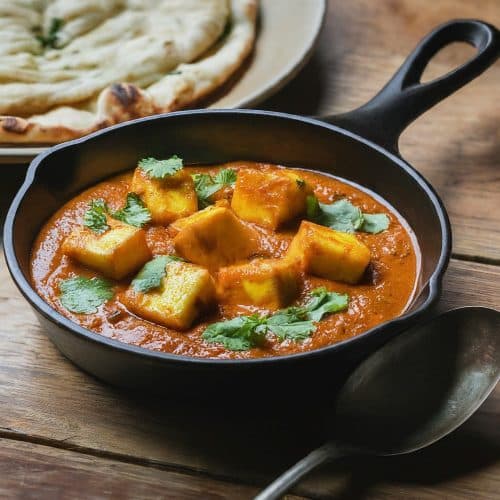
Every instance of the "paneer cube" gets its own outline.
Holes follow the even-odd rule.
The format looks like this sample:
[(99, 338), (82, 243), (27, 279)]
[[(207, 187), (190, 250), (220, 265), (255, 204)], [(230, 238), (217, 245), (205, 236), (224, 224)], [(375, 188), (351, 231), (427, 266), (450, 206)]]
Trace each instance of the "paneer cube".
[(271, 171), (251, 169), (240, 169), (232, 198), (231, 206), (236, 215), (240, 218), (274, 230), (284, 223), (306, 212), (306, 199), (311, 190), (300, 176), (291, 171), (284, 170), (278, 171)]
[(284, 259), (259, 259), (249, 263), (221, 268), (218, 275), (218, 296), (222, 303), (253, 305), (271, 310), (275, 310), (286, 306), (297, 297), (299, 286), (299, 272), (297, 264)]
[(258, 235), (255, 230), (247, 226), (235, 216), (230, 209), (218, 206), (211, 206), (186, 218), (178, 220), (170, 226), (172, 232), (178, 232), (174, 239), (174, 246), (177, 254), (189, 261), (206, 267), (211, 270), (238, 262), (250, 256), (258, 251)]
[(306, 221), (303, 221), (288, 250), (286, 258), (299, 263), (306, 272), (326, 279), (354, 284), (360, 280), (371, 258), (370, 250), (353, 234), (341, 232)]
[(194, 321), (215, 299), (215, 285), (213, 279), (207, 270), (199, 266), (183, 262), (171, 262), (167, 264), (167, 274), (163, 279), (160, 287), (145, 293), (136, 292), (131, 286), (121, 299), (129, 310), (140, 317), (173, 329), (182, 330), (190, 328)]
[(140, 168), (136, 168), (131, 185), (131, 191), (139, 195), (151, 213), (152, 221), (155, 224), (159, 224), (166, 225), (179, 218), (185, 217), (195, 212), (198, 208), (198, 201), (194, 186), (194, 182), (189, 174), (182, 170), (174, 175), (161, 179), (152, 179)]
[(111, 228), (102, 234), (97, 234), (85, 227), (80, 227), (74, 230), (63, 242), (62, 251), (67, 255), (85, 265), (100, 272), (110, 278), (119, 280), (138, 269), (152, 257), (146, 241), (146, 234), (144, 230), (110, 218), (107, 223)]

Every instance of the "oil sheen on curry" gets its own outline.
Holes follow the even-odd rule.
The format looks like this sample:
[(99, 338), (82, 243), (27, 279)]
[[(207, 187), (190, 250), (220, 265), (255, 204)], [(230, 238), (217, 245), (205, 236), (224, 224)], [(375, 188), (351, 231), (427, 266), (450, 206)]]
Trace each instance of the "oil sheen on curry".
[(184, 166), (181, 158), (174, 156), (166, 159), (142, 158), (134, 171), (100, 182), (65, 204), (44, 226), (33, 247), (31, 267), (33, 285), (44, 300), (72, 321), (104, 336), (144, 348), (186, 356), (239, 359), (284, 355), (317, 349), (352, 337), (401, 314), (412, 299), (418, 272), (418, 249), (409, 227), (393, 209), (365, 189), (334, 177), (310, 171), (252, 162), (236, 162), (208, 167)]

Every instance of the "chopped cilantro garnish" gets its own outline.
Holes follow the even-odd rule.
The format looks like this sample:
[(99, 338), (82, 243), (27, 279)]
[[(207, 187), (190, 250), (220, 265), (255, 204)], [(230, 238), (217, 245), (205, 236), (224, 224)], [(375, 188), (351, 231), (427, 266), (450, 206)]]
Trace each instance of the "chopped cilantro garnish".
[(128, 193), (125, 206), (120, 210), (110, 213), (109, 208), (105, 201), (101, 199), (95, 199), (90, 202), (89, 209), (85, 212), (83, 224), (97, 234), (102, 234), (110, 228), (107, 222), (108, 215), (127, 224), (137, 227), (142, 227), (151, 220), (151, 215), (148, 209), (142, 201), (139, 196), (134, 193)]
[(209, 325), (202, 334), (202, 338), (209, 343), (219, 343), (231, 350), (247, 350), (262, 344), (267, 333), (271, 332), (281, 340), (304, 341), (317, 329), (315, 323), (320, 321), (325, 315), (345, 310), (348, 306), (348, 295), (329, 291), (323, 287), (312, 290), (310, 300), (303, 306), (294, 306), (280, 310), (270, 316), (242, 316)]
[(95, 199), (90, 202), (88, 210), (84, 213), (83, 224), (97, 234), (101, 234), (109, 229), (109, 225), (107, 224), (107, 220), (108, 208), (106, 202), (102, 199)]
[(316, 197), (311, 195), (307, 197), (307, 216), (310, 220), (335, 230), (350, 233), (357, 231), (361, 231), (376, 234), (388, 228), (389, 224), (389, 217), (385, 214), (364, 214), (359, 208), (355, 206), (346, 199), (342, 199), (330, 204), (325, 204), (318, 201)]
[(194, 181), (195, 187), (201, 209), (204, 208), (211, 204), (211, 196), (226, 186), (233, 186), (237, 178), (237, 172), (232, 169), (222, 169), (213, 177), (209, 174), (202, 173), (200, 174), (193, 174), (192, 177)]
[(36, 37), (41, 44), (43, 48), (57, 48), (57, 43), (59, 39), (59, 32), (62, 27), (64, 23), (63, 19), (57, 18), (52, 18), (50, 24), (49, 29), (47, 35), (40, 34), (36, 36)]
[(377, 214), (371, 214), (363, 213), (363, 223), (360, 230), (365, 232), (370, 233), (376, 234), (385, 230), (389, 227), (389, 217), (385, 214), (381, 213)]
[(164, 179), (177, 173), (183, 168), (183, 160), (176, 155), (174, 155), (168, 159), (160, 160), (153, 158), (146, 158), (139, 161), (139, 166), (151, 179)]
[(154, 258), (144, 265), (132, 282), (133, 289), (137, 292), (145, 293), (160, 286), (162, 279), (167, 275), (166, 267), (169, 262), (176, 261), (182, 261), (182, 258), (172, 255), (162, 255)]
[(216, 184), (229, 185), (233, 186), (237, 179), (237, 173), (235, 170), (231, 169), (221, 169), (214, 177), (213, 179)]
[(113, 297), (112, 285), (104, 279), (95, 277), (89, 278), (79, 276), (64, 280), (59, 283), (60, 297), (61, 304), (71, 312), (78, 313), (88, 314), (97, 312), (97, 308), (105, 302)]
[(302, 189), (306, 184), (305, 180), (301, 179), (302, 178), (298, 178), (297, 177), (296, 182), (298, 186), (298, 187)]
[(150, 212), (138, 195), (134, 193), (128, 193), (125, 206), (121, 209), (113, 213), (112, 216), (116, 219), (136, 227), (142, 227), (151, 220), (151, 216)]
[(309, 337), (316, 328), (312, 320), (297, 320), (287, 314), (276, 313), (278, 314), (270, 316), (267, 320), (268, 329), (273, 333), (281, 340), (289, 339), (293, 341), (302, 341)]
[(195, 190), (197, 195), (200, 208), (204, 208), (211, 204), (210, 201), (210, 197), (215, 193), (220, 190), (221, 186), (217, 184), (215, 184), (212, 178), (209, 174), (193, 174), (192, 176), (195, 186)]
[(349, 295), (345, 294), (341, 294), (329, 291), (324, 287), (315, 288), (311, 293), (311, 299), (304, 307), (307, 311), (307, 315), (308, 319), (317, 322), (321, 320), (325, 315), (342, 311), (348, 308)]
[(238, 351), (248, 350), (253, 347), (260, 345), (265, 339), (266, 329), (266, 318), (262, 318), (257, 315), (239, 316), (230, 320), (214, 323), (208, 326), (202, 334), (202, 338), (209, 343), (217, 343), (221, 344), (229, 350)]
[(308, 195), (306, 199), (306, 215), (309, 220), (317, 220), (318, 217), (320, 212), (319, 202), (316, 196), (312, 195)]

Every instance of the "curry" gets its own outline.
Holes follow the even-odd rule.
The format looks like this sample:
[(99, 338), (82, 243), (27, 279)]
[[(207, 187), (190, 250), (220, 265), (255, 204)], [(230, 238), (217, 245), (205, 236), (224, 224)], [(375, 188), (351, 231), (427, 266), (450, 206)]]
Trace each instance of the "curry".
[(313, 350), (347, 339), (402, 314), (411, 302), (418, 276), (419, 255), (417, 243), (407, 223), (389, 205), (364, 188), (344, 180), (316, 172), (254, 162), (236, 162), (213, 166), (185, 166), (179, 157), (162, 160), (143, 158), (135, 170), (98, 183), (68, 202), (53, 215), (40, 232), (32, 249), (31, 278), (37, 293), (57, 311), (83, 327), (110, 338), (149, 349), (193, 357), (240, 359), (285, 355)]

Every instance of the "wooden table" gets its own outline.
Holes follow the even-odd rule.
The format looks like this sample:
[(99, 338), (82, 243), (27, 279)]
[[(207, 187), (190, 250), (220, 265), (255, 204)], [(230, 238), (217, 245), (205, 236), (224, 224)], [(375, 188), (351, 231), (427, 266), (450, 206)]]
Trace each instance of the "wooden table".
[[(322, 440), (321, 419), (312, 407), (281, 411), (259, 408), (252, 412), (212, 408), (208, 405), (185, 406), (168, 400), (127, 394), (104, 385), (76, 369), (53, 346), (39, 328), (29, 308), (11, 282), (2, 261), (0, 281), (0, 498), (250, 498), (260, 487)], [(401, 153), (432, 182), (448, 207), (454, 230), (453, 258), (446, 276), (440, 310), (463, 305), (500, 306), (500, 186), (499, 165), (500, 151), (499, 104), (500, 68), (498, 64), (486, 74), (426, 114), (402, 136)], [(318, 48), (309, 64), (291, 84), (265, 104), (266, 108), (311, 115), (342, 112), (360, 105), (378, 90), (422, 36), (439, 23), (452, 18), (479, 17), (500, 26), (500, 3), (496, 0), (331, 0), (327, 22)], [(411, 456), (388, 459), (345, 460), (322, 468), (299, 485), (297, 495), (344, 498), (365, 497), (378, 498), (399, 497), (498, 498), (500, 487), (500, 387), (464, 427), (440, 443)], [(459, 44), (438, 56), (427, 74), (443, 74), (471, 54), (471, 50)], [(24, 174), (22, 166), (2, 168), (2, 214)]]

